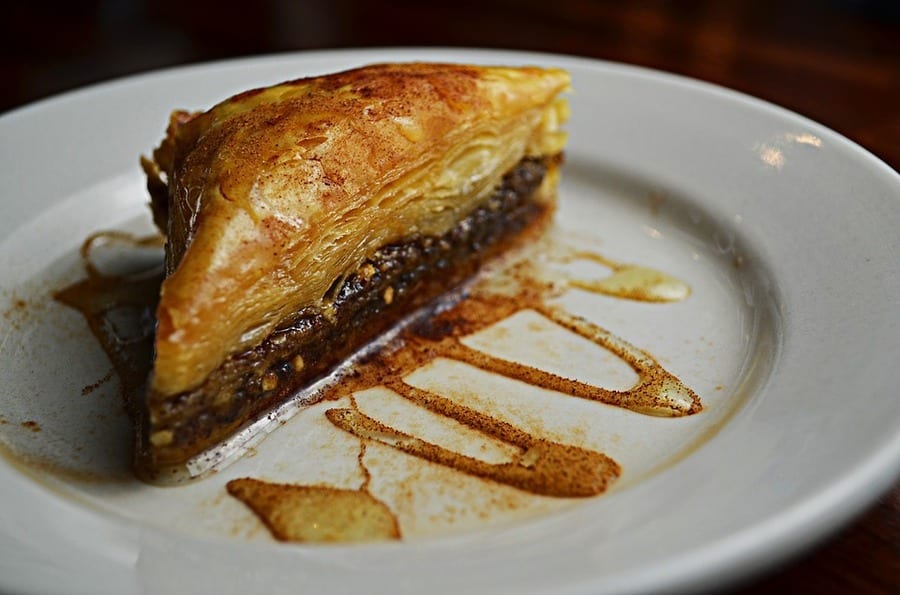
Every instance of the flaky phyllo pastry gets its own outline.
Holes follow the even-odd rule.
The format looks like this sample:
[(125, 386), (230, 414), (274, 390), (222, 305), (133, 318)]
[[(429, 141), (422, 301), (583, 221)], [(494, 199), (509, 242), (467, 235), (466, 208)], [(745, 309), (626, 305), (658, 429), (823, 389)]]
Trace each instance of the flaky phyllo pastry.
[(557, 170), (566, 136), (560, 129), (568, 108), (559, 94), (569, 87), (568, 73), (557, 69), (484, 67), (419, 63), (379, 65), (243, 92), (202, 113), (173, 112), (166, 137), (151, 159), (143, 159), (156, 223), (166, 235), (166, 275), (159, 303), (154, 367), (139, 429), (138, 465), (148, 476), (178, 466), (233, 434), (330, 370), (409, 313), (472, 275), (485, 260), (510, 247), (518, 236), (546, 220), (554, 205)]

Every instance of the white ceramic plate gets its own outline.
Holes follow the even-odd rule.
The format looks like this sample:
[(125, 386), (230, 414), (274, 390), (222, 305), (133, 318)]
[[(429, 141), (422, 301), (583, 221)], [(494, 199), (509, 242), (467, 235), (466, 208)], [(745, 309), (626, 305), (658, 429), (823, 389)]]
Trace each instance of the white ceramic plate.
[[(0, 118), (0, 239), (0, 417), (0, 590), (25, 593), (250, 592), (428, 592), (619, 593), (715, 587), (740, 579), (813, 543), (848, 520), (894, 482), (900, 469), (900, 308), (900, 176), (847, 139), (803, 118), (734, 92), (660, 73), (569, 57), (489, 51), (441, 50), (382, 50), (309, 53), (186, 67), (96, 86), (17, 110)], [(273, 541), (252, 515), (222, 490), (226, 479), (246, 475), (287, 482), (326, 482), (353, 487), (357, 442), (322, 421), (321, 408), (301, 412), (239, 462), (208, 479), (179, 488), (157, 488), (120, 476), (126, 463), (127, 425), (118, 407), (114, 380), (83, 396), (80, 389), (103, 378), (110, 368), (77, 315), (49, 299), (49, 292), (81, 276), (76, 250), (87, 234), (104, 229), (150, 230), (137, 156), (156, 145), (172, 108), (200, 109), (242, 89), (372, 62), (411, 59), (562, 66), (573, 72), (571, 136), (557, 228), (611, 258), (652, 266), (688, 281), (694, 293), (678, 304), (643, 304), (572, 292), (563, 305), (647, 350), (700, 395), (705, 411), (687, 418), (661, 419), (518, 386), (523, 405), (511, 420), (533, 431), (608, 453), (622, 465), (623, 475), (606, 495), (582, 500), (539, 499), (400, 454), (387, 447), (370, 447), (369, 462), (384, 474), (373, 489), (396, 511), (405, 540), (358, 545), (286, 545)], [(540, 362), (601, 383), (625, 383), (613, 359), (539, 330), (532, 320), (518, 320), (518, 331), (488, 333), (475, 341), (481, 348)], [(449, 365), (423, 371), (418, 381), (485, 395), (505, 395), (502, 381), (461, 372)], [(406, 411), (377, 394), (361, 404), (403, 419)], [(536, 350), (515, 351), (527, 342), (506, 340), (524, 328)]]

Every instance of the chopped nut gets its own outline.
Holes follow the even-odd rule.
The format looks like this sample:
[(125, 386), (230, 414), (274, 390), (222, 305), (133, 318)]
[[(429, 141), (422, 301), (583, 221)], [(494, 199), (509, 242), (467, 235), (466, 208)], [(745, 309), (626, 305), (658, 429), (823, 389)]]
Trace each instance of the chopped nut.
[(370, 280), (375, 274), (376, 270), (374, 266), (370, 263), (367, 263), (360, 268), (358, 273), (361, 278), (366, 281)]
[(227, 391), (219, 391), (214, 398), (212, 403), (213, 407), (219, 409), (223, 409), (227, 407), (231, 404), (232, 400), (232, 394)]
[(304, 367), (305, 363), (303, 357), (299, 354), (294, 356), (291, 363), (295, 371), (301, 371)]
[(384, 292), (383, 297), (385, 304), (389, 305), (392, 303), (394, 296), (394, 288), (389, 286)]
[(161, 447), (166, 446), (172, 443), (174, 439), (174, 434), (172, 430), (162, 430), (152, 434), (150, 437), (150, 441), (153, 446)]
[(278, 384), (278, 379), (277, 375), (271, 372), (265, 374), (262, 380), (262, 389), (267, 392), (276, 388)]

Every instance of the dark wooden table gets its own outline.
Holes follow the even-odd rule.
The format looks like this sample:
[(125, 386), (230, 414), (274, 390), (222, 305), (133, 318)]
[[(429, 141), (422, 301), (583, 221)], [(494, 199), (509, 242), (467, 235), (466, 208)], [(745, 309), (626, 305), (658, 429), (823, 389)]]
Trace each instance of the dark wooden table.
[[(714, 82), (774, 102), (823, 123), (862, 145), (895, 169), (900, 169), (900, 3), (895, 0), (701, 0), (697, 1), (633, 0), (593, 1), (583, 0), (455, 0), (451, 2), (396, 1), (388, 4), (370, 0), (265, 0), (258, 2), (223, 0), (136, 0), (116, 2), (28, 2), (6, 8), (0, 38), (0, 110), (95, 81), (157, 67), (243, 55), (315, 48), (411, 45), (498, 47), (567, 53), (646, 66)], [(900, 593), (900, 483), (865, 514), (821, 546), (737, 590), (743, 594), (789, 591), (820, 593)]]

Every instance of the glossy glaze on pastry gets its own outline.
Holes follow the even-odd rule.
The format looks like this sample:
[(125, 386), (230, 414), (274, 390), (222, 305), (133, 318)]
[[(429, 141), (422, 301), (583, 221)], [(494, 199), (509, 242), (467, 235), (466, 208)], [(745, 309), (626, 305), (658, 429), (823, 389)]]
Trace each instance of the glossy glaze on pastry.
[(166, 274), (160, 297), (154, 364), (139, 447), (143, 468), (151, 470), (178, 464), (207, 448), (323, 373), (409, 311), (471, 275), (484, 260), (506, 248), (524, 230), (552, 213), (567, 107), (558, 94), (569, 86), (568, 74), (559, 70), (426, 64), (376, 65), (327, 76), (299, 80), (240, 94), (201, 114), (173, 113), (165, 141), (144, 164), (157, 222), (167, 237)]

